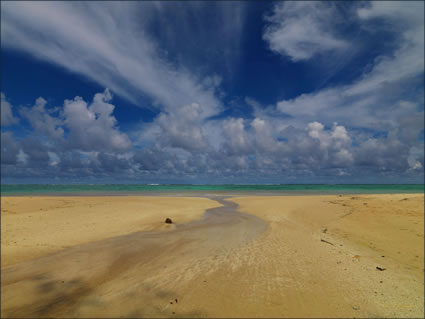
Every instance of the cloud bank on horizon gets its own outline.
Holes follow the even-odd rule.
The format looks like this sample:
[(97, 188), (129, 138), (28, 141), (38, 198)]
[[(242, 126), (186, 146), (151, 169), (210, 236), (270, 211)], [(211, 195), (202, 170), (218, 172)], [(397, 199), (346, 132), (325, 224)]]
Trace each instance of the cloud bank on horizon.
[[(63, 77), (65, 91), (70, 73), (92, 88), (93, 96), (72, 95), (57, 101), (53, 88), (49, 96), (29, 96), (25, 85), (9, 92), (1, 89), (1, 165), (3, 182), (90, 181), (116, 182), (249, 183), (293, 183), (338, 182), (351, 183), (424, 182), (424, 2), (279, 2), (266, 4), (237, 2), (1, 2), (1, 47), (4, 64), (10, 56), (35, 63), (55, 66)], [(116, 113), (132, 104), (131, 125)], [(2, 69), (2, 84), (12, 81), (12, 66)], [(275, 96), (259, 94), (268, 87), (275, 87)], [(39, 84), (49, 88), (51, 81), (47, 75)], [(115, 104), (114, 95), (126, 101), (125, 105)], [(264, 72), (258, 73), (257, 65), (264, 65)]]

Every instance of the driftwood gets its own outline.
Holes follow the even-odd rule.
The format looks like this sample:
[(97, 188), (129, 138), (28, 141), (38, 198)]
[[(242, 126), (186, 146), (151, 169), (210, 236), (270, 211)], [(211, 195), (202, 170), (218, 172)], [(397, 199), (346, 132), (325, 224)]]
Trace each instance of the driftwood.
[(326, 243), (334, 246), (334, 244), (330, 242), (323, 239), (321, 239), (321, 242), (325, 242)]

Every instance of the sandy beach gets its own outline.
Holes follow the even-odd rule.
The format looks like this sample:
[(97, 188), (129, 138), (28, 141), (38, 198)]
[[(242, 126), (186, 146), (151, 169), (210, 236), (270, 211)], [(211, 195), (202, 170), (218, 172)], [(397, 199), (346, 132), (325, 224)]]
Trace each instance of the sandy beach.
[[(390, 194), (383, 195), (258, 196), (209, 195), (205, 197), (117, 196), (67, 196), (1, 197), (1, 262), (2, 282), (1, 317), (281, 317), (424, 317), (424, 194)], [(175, 222), (170, 225), (163, 222), (168, 217)]]

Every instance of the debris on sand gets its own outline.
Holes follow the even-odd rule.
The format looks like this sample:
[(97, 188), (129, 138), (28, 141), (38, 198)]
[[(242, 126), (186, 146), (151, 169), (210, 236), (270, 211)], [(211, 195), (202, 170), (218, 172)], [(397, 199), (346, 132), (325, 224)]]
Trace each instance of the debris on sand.
[(331, 245), (335, 245), (334, 244), (330, 242), (323, 239), (321, 239), (321, 242), (324, 242)]
[(380, 271), (385, 271), (386, 269), (387, 268), (383, 268), (378, 266), (375, 268)]
[(361, 257), (362, 256), (357, 255), (355, 255), (352, 257), (353, 261), (355, 260), (360, 261)]
[(170, 218), (166, 218), (165, 223), (170, 224), (174, 223), (173, 222)]
[(326, 228), (322, 230), (322, 233), (326, 233), (327, 232), (327, 228)]

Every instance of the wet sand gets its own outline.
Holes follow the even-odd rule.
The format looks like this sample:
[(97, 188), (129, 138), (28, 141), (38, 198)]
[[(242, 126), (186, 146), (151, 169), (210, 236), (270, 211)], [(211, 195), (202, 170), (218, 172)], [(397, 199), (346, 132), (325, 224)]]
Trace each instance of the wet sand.
[[(6, 197), (2, 199), (2, 317), (423, 317), (424, 277), (424, 196), (420, 194), (401, 195), (305, 196), (212, 196), (208, 198), (130, 197)], [(174, 219), (178, 225), (164, 225), (165, 216)], [(48, 248), (40, 249), (39, 243), (49, 244)]]

